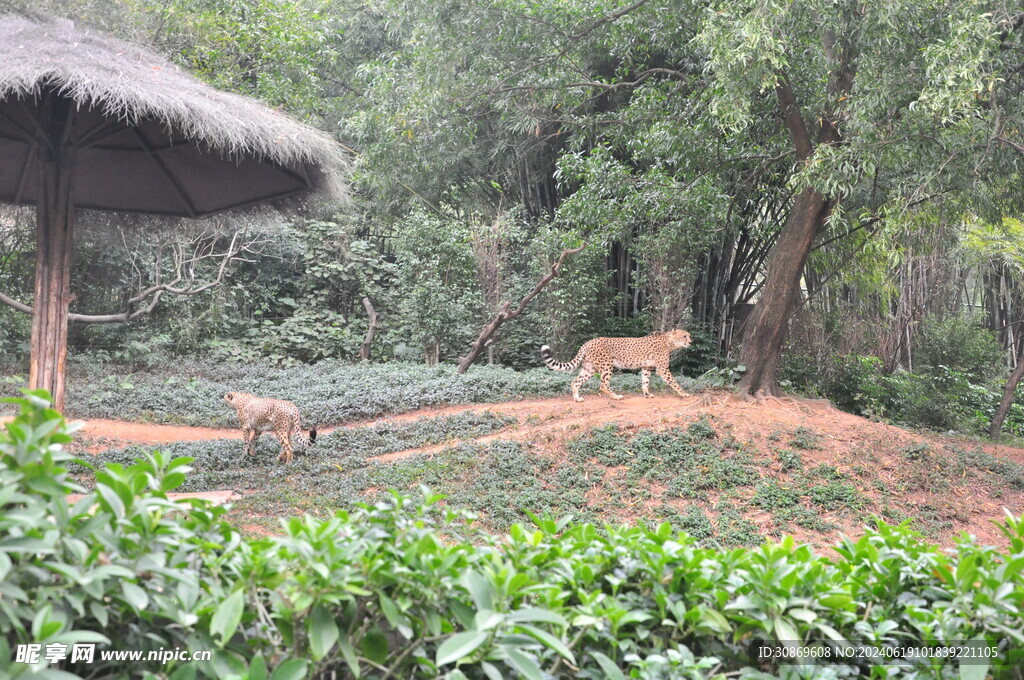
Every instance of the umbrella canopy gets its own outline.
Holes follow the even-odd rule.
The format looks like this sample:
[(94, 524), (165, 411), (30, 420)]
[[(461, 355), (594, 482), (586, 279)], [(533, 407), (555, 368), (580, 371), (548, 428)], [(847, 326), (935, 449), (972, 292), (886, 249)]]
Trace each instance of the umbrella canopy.
[(53, 91), (70, 104), (62, 135), (64, 144), (74, 149), (74, 166), (71, 172), (71, 201), (75, 207), (194, 218), (314, 191), (334, 200), (345, 195), (343, 180), (346, 163), (341, 148), (326, 135), (252, 99), (215, 90), (155, 53), (89, 30), (78, 30), (71, 21), (38, 22), (14, 15), (0, 18), (0, 202), (36, 206), (40, 189), (32, 179), (38, 174), (40, 142), (49, 135), (39, 125), (47, 114), (44, 93)]
[(155, 53), (62, 20), (35, 20), (10, 14), (0, 17), (0, 202), (36, 206), (37, 253), (30, 387), (49, 389), (58, 408), (62, 408), (74, 212), (79, 208), (150, 215), (155, 219), (204, 216), (267, 203), (281, 206), (304, 194), (332, 203), (345, 199), (346, 156), (328, 136), (254, 100), (215, 90)]

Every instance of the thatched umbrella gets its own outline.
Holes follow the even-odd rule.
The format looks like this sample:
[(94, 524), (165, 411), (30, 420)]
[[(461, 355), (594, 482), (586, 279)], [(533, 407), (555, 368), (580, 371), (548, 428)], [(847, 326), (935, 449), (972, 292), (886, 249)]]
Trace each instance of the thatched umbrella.
[(30, 387), (49, 389), (59, 409), (63, 404), (73, 225), (75, 208), (145, 214), (153, 219), (196, 218), (271, 202), (275, 204), (310, 192), (329, 200), (343, 198), (346, 161), (340, 148), (329, 137), (251, 99), (214, 90), (156, 54), (62, 20), (37, 21), (13, 15), (0, 16), (0, 202), (35, 206), (37, 245), (35, 295), (32, 325)]

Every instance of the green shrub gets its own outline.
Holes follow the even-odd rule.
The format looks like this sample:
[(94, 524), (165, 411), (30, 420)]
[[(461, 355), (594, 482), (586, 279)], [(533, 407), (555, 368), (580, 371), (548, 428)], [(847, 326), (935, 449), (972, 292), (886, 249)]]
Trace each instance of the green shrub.
[[(535, 516), (533, 528), (514, 523), (502, 539), (479, 531), (426, 490), (418, 501), (399, 494), (325, 519), (292, 517), (283, 523), (284, 536), (246, 540), (219, 519), (224, 511), (201, 501), (173, 502), (165, 494), (185, 480), (187, 461), (156, 454), (129, 467), (110, 465), (96, 473), (96, 488), (71, 506), (66, 493), (77, 490), (63, 469), (69, 438), (60, 415), (46, 407), (44, 392), (18, 400), (19, 414), (0, 439), (0, 668), (13, 677), (67, 677), (56, 670), (102, 679), (149, 673), (171, 678), (273, 677), (468, 678), (740, 678), (764, 680), (795, 677), (796, 668), (769, 662), (752, 666), (746, 646), (752, 637), (780, 641), (838, 639), (889, 646), (939, 645), (973, 639), (997, 648), (998, 658), (970, 668), (973, 677), (1020, 680), (1024, 653), (1024, 520), (1009, 517), (1000, 527), (1007, 539), (1002, 552), (964, 535), (951, 552), (923, 542), (917, 532), (879, 522), (857, 540), (843, 539), (830, 560), (791, 540), (728, 551), (702, 548), (667, 522), (655, 528), (611, 527)], [(212, 649), (212, 661), (71, 664), (13, 663), (18, 644), (96, 641), (102, 649)], [(836, 665), (799, 670), (799, 677), (889, 677), (897, 664), (901, 678), (956, 678), (956, 662), (940, 657), (859, 667)], [(727, 502), (716, 507), (719, 532), (753, 544), (760, 539)], [(493, 463), (529, 472), (508, 450)], [(687, 522), (707, 528), (694, 512)]]
[[(113, 464), (97, 472), (95, 489), (76, 503), (69, 503), (67, 493), (84, 491), (68, 479), (64, 467), (71, 457), (61, 447), (71, 440), (60, 414), (48, 408), (45, 392), (39, 391), (13, 401), (21, 413), (0, 436), (0, 633), (7, 644), (0, 644), (0, 668), (10, 669), (16, 644), (51, 644), (98, 643), (118, 649), (222, 649), (210, 627), (235, 590), (235, 580), (227, 577), (245, 560), (250, 549), (230, 526), (218, 520), (225, 510), (198, 501), (174, 503), (165, 494), (184, 482), (189, 460), (154, 454), (128, 467)], [(99, 656), (82, 674), (112, 678), (124, 672), (124, 662), (101, 662)], [(15, 665), (15, 676), (27, 668)]]
[[(838, 408), (863, 416), (882, 418), (910, 426), (946, 431), (952, 430), (975, 434), (985, 434), (1002, 396), (1003, 385), (1000, 379), (978, 380), (986, 372), (976, 366), (981, 373), (971, 373), (966, 369), (943, 365), (923, 366), (924, 372), (915, 374), (900, 369), (885, 375), (881, 360), (875, 357), (849, 355), (835, 357), (821, 373), (806, 373), (802, 383), (795, 378), (800, 374), (787, 371), (786, 377), (807, 394), (827, 396)], [(1020, 436), (1024, 433), (1024, 383), (1022, 383), (1003, 426), (1003, 432)]]
[(950, 370), (962, 373), (975, 383), (981, 383), (999, 376), (1005, 371), (1005, 356), (999, 342), (991, 331), (978, 326), (970, 320), (955, 316), (944, 318), (928, 317), (921, 325), (913, 352), (914, 368), (920, 372), (933, 373)]

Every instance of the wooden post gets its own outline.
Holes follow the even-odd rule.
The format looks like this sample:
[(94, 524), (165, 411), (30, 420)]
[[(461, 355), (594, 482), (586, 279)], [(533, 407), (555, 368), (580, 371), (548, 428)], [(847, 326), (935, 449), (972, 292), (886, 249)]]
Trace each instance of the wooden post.
[(65, 365), (67, 350), (68, 313), (71, 300), (70, 283), (72, 256), (74, 209), (71, 198), (74, 150), (68, 143), (71, 124), (70, 101), (51, 92), (44, 95), (44, 118), (41, 129), (48, 135), (37, 146), (38, 187), (36, 231), (37, 245), (34, 312), (31, 331), (30, 388), (49, 390), (55, 409), (63, 410), (65, 391)]

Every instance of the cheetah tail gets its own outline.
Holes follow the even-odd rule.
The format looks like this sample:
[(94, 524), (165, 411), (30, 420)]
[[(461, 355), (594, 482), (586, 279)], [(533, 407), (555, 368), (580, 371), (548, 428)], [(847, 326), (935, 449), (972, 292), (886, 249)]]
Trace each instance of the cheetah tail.
[(315, 444), (317, 437), (317, 431), (315, 427), (310, 430), (308, 434), (309, 440), (310, 445)]
[(553, 370), (566, 371), (574, 370), (581, 365), (585, 353), (582, 347), (571, 361), (563, 363), (558, 362), (554, 360), (549, 346), (543, 345), (540, 351), (541, 356), (547, 367)]

